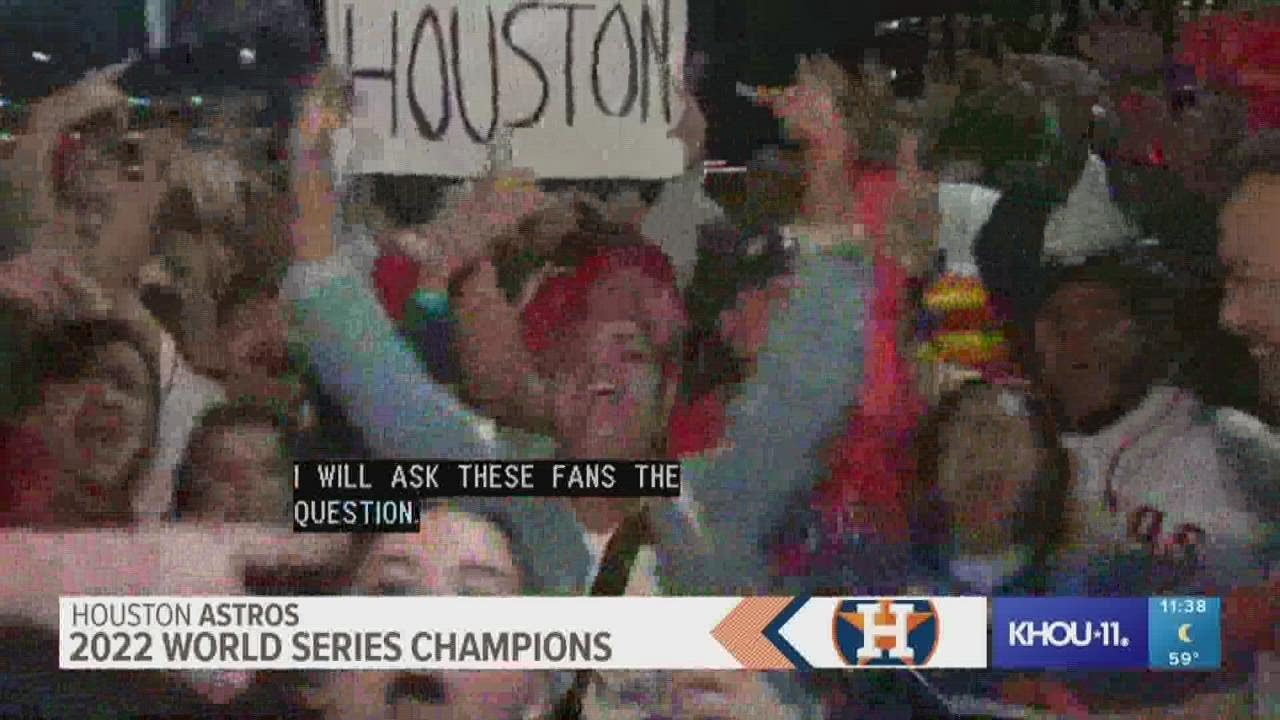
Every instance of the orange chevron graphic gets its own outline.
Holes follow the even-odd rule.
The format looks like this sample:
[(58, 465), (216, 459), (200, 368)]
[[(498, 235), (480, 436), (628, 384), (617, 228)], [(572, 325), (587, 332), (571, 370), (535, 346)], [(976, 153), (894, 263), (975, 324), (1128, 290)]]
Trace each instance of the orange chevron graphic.
[(758, 597), (743, 599), (712, 632), (713, 637), (747, 670), (793, 670), (794, 666), (763, 634), (764, 629), (786, 608), (793, 598), (787, 597)]

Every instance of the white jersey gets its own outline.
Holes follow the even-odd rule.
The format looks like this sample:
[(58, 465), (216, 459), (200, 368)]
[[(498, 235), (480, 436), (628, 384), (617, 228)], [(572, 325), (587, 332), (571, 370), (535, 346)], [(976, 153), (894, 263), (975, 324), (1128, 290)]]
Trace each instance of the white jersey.
[(1094, 558), (1149, 553), (1154, 559), (1179, 560), (1195, 556), (1196, 574), (1208, 571), (1207, 578), (1239, 582), (1260, 564), (1257, 556), (1267, 527), (1223, 450), (1216, 429), (1193, 394), (1169, 387), (1155, 387), (1140, 405), (1111, 426), (1093, 435), (1063, 435), (1063, 444), (1073, 456), (1076, 471), (1070, 495), (1071, 520), (1067, 546)]

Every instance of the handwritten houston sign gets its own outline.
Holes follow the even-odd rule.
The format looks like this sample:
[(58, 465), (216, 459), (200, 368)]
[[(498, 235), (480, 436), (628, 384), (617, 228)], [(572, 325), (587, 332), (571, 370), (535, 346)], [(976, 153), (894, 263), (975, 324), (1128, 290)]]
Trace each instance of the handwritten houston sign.
[(675, 84), (684, 61), (688, 0), (622, 0), (615, 2), (533, 2), (510, 0), (326, 0), (331, 58), (353, 74), (356, 99), (352, 129), (336, 139), (348, 172), (477, 176), (486, 170), (492, 141), (509, 132), (513, 164), (546, 177), (569, 178), (611, 177), (658, 178), (678, 175), (683, 163), (681, 144), (667, 137), (684, 109)]

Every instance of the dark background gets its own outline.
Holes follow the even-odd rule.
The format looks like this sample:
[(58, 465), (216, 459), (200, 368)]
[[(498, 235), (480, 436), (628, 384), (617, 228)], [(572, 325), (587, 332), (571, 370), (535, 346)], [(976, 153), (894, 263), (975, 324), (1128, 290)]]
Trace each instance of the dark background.
[[(1048, 0), (689, 0), (690, 48), (710, 58), (699, 92), (710, 124), (709, 150), (711, 157), (742, 164), (758, 146), (782, 142), (779, 128), (768, 114), (735, 96), (735, 83), (780, 85), (791, 77), (798, 54), (825, 52), (847, 66), (856, 66), (868, 47), (898, 44), (894, 65), (924, 64), (923, 39), (875, 38), (876, 20), (956, 14), (992, 14), (1012, 38), (1030, 16), (1048, 4)], [(43, 87), (73, 80), (89, 68), (119, 61), (147, 44), (145, 0), (0, 0), (0, 91), (12, 96), (39, 95)], [(268, 25), (274, 32), (292, 34), (298, 43), (323, 46), (323, 0), (169, 0), (170, 42), (198, 40), (203, 33), (253, 33)], [(29, 54), (36, 48), (54, 55), (57, 67), (34, 67)], [(1174, 0), (1144, 0), (1151, 5), (1171, 5)]]
[[(976, 4), (972, 0), (723, 0), (690, 0), (690, 46), (711, 58), (701, 92), (711, 126), (711, 156), (737, 162), (745, 161), (753, 147), (780, 140), (777, 125), (767, 114), (733, 95), (735, 82), (782, 84), (792, 75), (796, 54), (823, 51), (848, 59), (861, 57), (861, 50), (872, 38), (876, 18), (938, 12)], [(131, 50), (144, 50), (147, 42), (145, 0), (0, 0), (0, 87), (9, 96), (40, 96), (46, 88), (60, 86), (81, 76), (87, 69), (123, 60)], [(322, 0), (169, 0), (170, 41), (192, 40), (201, 33), (255, 31), (265, 24), (297, 34), (305, 42), (323, 43)], [(56, 59), (52, 67), (35, 65), (29, 56), (34, 49), (49, 53)]]

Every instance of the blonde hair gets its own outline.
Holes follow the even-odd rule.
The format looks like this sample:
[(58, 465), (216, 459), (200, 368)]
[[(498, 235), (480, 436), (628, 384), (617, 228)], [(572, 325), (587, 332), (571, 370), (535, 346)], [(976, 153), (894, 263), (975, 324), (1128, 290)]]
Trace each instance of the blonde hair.
[(242, 160), (230, 149), (220, 148), (208, 150), (198, 150), (183, 148), (170, 166), (170, 178), (177, 186), (188, 188), (193, 198), (197, 217), (203, 225), (213, 220), (243, 223), (248, 219), (248, 209), (245, 205), (244, 192), (251, 187), (252, 180), (244, 168)]

